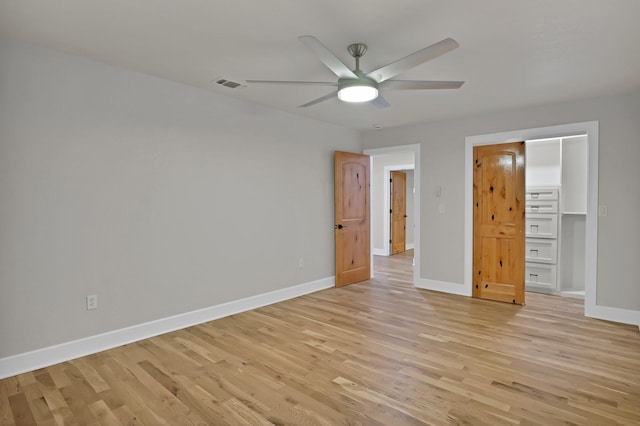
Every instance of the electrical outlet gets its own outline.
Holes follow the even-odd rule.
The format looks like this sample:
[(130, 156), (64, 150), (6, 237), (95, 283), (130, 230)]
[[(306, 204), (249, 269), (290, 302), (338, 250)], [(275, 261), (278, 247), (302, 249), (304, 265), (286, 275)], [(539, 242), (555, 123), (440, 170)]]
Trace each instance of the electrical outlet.
[(98, 302), (97, 295), (88, 295), (86, 299), (87, 309), (88, 310), (92, 310), (97, 309), (98, 305)]
[(606, 205), (600, 205), (598, 210), (599, 216), (603, 217), (608, 215), (608, 206)]

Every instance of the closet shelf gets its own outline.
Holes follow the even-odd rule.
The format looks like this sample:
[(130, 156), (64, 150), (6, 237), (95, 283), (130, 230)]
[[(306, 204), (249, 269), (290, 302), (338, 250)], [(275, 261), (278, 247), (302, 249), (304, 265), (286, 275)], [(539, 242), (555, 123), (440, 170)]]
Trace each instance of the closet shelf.
[(588, 213), (584, 212), (563, 212), (560, 214), (565, 215), (585, 215)]

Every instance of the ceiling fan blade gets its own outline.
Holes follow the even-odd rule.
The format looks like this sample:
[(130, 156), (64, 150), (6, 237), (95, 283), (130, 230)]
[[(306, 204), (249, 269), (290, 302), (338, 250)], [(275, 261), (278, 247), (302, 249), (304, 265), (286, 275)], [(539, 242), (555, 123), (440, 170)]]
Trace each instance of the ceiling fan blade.
[(261, 84), (284, 85), (295, 85), (316, 86), (338, 86), (337, 82), (322, 82), (300, 81), (282, 81), (260, 80), (244, 80), (248, 83), (255, 84)]
[(330, 99), (336, 97), (336, 92), (331, 92), (333, 93), (328, 94), (304, 104), (299, 106), (298, 108), (303, 108), (311, 106), (316, 104)]
[(391, 105), (386, 99), (379, 94), (378, 95), (375, 99), (374, 99), (369, 102), (379, 109), (384, 109), (390, 107)]
[(445, 89), (459, 89), (464, 83), (464, 81), (418, 81), (396, 80), (386, 80), (383, 84), (384, 89), (401, 90), (422, 90)]
[(457, 48), (459, 45), (456, 41), (450, 38), (447, 38), (443, 40), (409, 55), (405, 57), (380, 68), (369, 73), (366, 76), (373, 79), (379, 83), (387, 80), (405, 71)]
[(298, 40), (313, 52), (316, 57), (335, 74), (340, 78), (358, 78), (354, 73), (314, 36), (305, 35), (298, 37)]

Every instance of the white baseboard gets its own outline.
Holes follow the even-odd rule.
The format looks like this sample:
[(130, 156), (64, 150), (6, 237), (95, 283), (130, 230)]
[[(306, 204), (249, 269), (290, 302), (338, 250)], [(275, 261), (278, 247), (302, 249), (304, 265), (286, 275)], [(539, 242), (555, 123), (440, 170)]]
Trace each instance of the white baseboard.
[(636, 325), (640, 328), (640, 311), (617, 308), (597, 305), (591, 307), (585, 304), (585, 316), (589, 317), (621, 323)]
[(335, 276), (237, 300), (145, 323), (68, 342), (0, 359), (0, 379), (12, 376), (106, 350), (123, 345), (217, 319), (276, 303), (335, 286)]
[(415, 244), (413, 243), (409, 243), (411, 244), (406, 244), (406, 250), (415, 249)]
[(415, 282), (415, 286), (418, 288), (436, 291), (453, 294), (467, 296), (471, 296), (471, 289), (465, 287), (465, 285), (461, 284), (446, 282), (428, 279), (421, 278)]

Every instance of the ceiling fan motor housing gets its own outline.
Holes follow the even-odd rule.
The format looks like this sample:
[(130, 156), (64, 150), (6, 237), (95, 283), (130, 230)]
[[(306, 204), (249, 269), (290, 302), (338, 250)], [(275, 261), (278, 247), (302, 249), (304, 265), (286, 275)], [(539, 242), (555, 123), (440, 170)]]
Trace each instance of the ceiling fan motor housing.
[(357, 79), (347, 78), (340, 78), (338, 81), (338, 86), (339, 90), (349, 87), (358, 86), (367, 86), (371, 87), (378, 88), (378, 83), (371, 78), (365, 76), (361, 70), (355, 70), (354, 72), (358, 78)]

